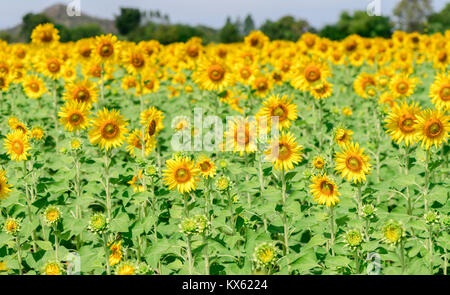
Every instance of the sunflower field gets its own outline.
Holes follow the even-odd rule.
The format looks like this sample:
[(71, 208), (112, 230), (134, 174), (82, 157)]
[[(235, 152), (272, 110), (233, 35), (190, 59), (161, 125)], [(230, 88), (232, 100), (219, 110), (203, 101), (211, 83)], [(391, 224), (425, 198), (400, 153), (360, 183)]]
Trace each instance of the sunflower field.
[[(447, 274), (450, 224), (448, 146), (450, 97), (450, 33), (427, 35), (395, 31), (391, 39), (368, 38), (352, 35), (341, 41), (331, 41), (310, 33), (304, 33), (297, 42), (273, 41), (259, 31), (253, 31), (239, 44), (203, 44), (199, 37), (186, 42), (163, 45), (153, 40), (136, 43), (121, 40), (110, 34), (71, 43), (60, 43), (58, 30), (51, 24), (41, 24), (33, 30), (30, 44), (10, 44), (0, 41), (0, 225), (0, 274), (166, 275), (185, 274), (269, 274), (280, 275), (327, 274)], [(213, 141), (215, 149), (202, 147), (213, 128), (204, 122), (208, 116), (215, 116), (223, 127), (219, 137), (231, 138), (231, 142)], [(252, 133), (262, 131), (261, 118), (265, 118), (278, 136), (256, 141)], [(174, 148), (174, 134), (192, 137), (193, 142), (182, 150)]]

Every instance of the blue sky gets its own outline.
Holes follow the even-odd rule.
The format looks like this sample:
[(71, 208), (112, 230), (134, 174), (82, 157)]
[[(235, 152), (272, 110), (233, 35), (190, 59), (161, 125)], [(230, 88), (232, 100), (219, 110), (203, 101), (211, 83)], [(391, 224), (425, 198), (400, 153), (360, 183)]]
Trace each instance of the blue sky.
[[(119, 13), (119, 7), (123, 6), (157, 10), (169, 14), (172, 23), (185, 23), (193, 25), (202, 24), (217, 28), (223, 25), (227, 16), (235, 17), (239, 16), (243, 19), (247, 13), (251, 13), (257, 25), (261, 24), (267, 19), (275, 20), (287, 14), (306, 19), (314, 26), (319, 28), (326, 24), (336, 22), (341, 11), (365, 10), (370, 0), (126, 0), (78, 0), (81, 4), (82, 12), (95, 16), (112, 19), (114, 15)], [(28, 12), (38, 12), (51, 5), (57, 3), (67, 4), (74, 0), (20, 0), (4, 1), (0, 10), (0, 30), (19, 24), (22, 16)], [(390, 15), (393, 8), (400, 0), (381, 0), (381, 11), (383, 15)], [(441, 10), (449, 0), (433, 0), (433, 6), (435, 10)]]

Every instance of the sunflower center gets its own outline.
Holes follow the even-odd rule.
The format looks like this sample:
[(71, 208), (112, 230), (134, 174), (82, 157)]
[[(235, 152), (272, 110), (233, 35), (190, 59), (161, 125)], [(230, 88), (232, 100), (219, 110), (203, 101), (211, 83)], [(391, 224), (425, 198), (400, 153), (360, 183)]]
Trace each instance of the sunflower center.
[(144, 66), (144, 60), (143, 58), (139, 56), (134, 56), (136, 57), (132, 58), (132, 65), (137, 68), (139, 68), (143, 66)]
[(357, 157), (353, 156), (351, 156), (347, 158), (346, 163), (347, 168), (353, 171), (360, 171), (360, 170), (362, 166), (361, 160)]
[(442, 123), (440, 121), (436, 120), (433, 120), (427, 124), (426, 129), (427, 132), (426, 133), (427, 136), (432, 138), (437, 137), (442, 133), (443, 129)]
[(284, 107), (280, 105), (277, 106), (277, 107), (273, 109), (272, 114), (272, 116), (276, 116), (279, 117), (279, 120), (282, 121), (286, 118), (287, 114), (285, 113), (287, 113)]
[(17, 57), (22, 59), (23, 58), (24, 58), (26, 53), (23, 49), (19, 49), (16, 53), (16, 55)]
[(88, 100), (89, 96), (90, 96), (88, 91), (86, 89), (82, 88), (77, 90), (75, 97), (78, 101), (84, 102)]
[(251, 73), (247, 68), (243, 68), (240, 73), (241, 73), (241, 77), (245, 79), (248, 79), (250, 77)]
[(444, 86), (440, 91), (440, 96), (442, 100), (446, 101), (450, 100), (450, 85), (448, 86)]
[(289, 158), (290, 154), (291, 154), (289, 146), (285, 144), (280, 144), (278, 150), (278, 159), (283, 160)]
[(148, 128), (148, 134), (149, 136), (153, 136), (155, 134), (156, 130), (156, 122), (157, 121), (153, 120), (149, 123)]
[(80, 124), (82, 120), (82, 116), (78, 113), (76, 113), (72, 114), (69, 118), (69, 120), (73, 125), (77, 125)]
[(281, 66), (282, 71), (286, 72), (289, 71), (290, 67), (291, 66), (287, 63), (283, 63), (282, 68)]
[(209, 162), (205, 161), (204, 163), (203, 161), (200, 165), (201, 170), (205, 172), (209, 170), (211, 166), (211, 164)]
[[(244, 126), (240, 126), (236, 129), (235, 134), (235, 140), (238, 145), (243, 145), (243, 144), (247, 145), (250, 141), (250, 138), (248, 126), (242, 127)], [(242, 138), (242, 133), (244, 130), (244, 138)], [(245, 131), (244, 129), (245, 127)]]
[(408, 88), (408, 83), (407, 83), (403, 81), (401, 82), (397, 85), (397, 91), (402, 94), (406, 93), (407, 92), (409, 87)]
[(446, 52), (441, 52), (438, 57), (438, 60), (441, 62), (445, 62), (447, 60), (447, 56), (448, 56)]
[(119, 129), (117, 125), (112, 123), (108, 123), (104, 126), (102, 134), (104, 138), (109, 139), (116, 137), (119, 131)]
[(91, 48), (83, 48), (81, 51), (81, 55), (86, 58), (90, 57), (92, 50)]
[(198, 48), (194, 46), (190, 46), (187, 50), (187, 54), (191, 57), (193, 58), (198, 56), (199, 54), (199, 50)]
[(152, 80), (150, 80), (145, 83), (145, 87), (149, 89), (153, 89), (154, 87), (154, 81)]
[(322, 182), (320, 186), (322, 193), (326, 194), (327, 195), (332, 195), (334, 191), (334, 187), (333, 184), (325, 180), (325, 181)]
[(264, 92), (263, 91), (267, 90), (268, 86), (266, 81), (265, 80), (261, 80), (257, 83), (257, 87), (258, 91)]
[(414, 130), (414, 122), (415, 118), (411, 115), (404, 115), (399, 121), (399, 127), (403, 132), (408, 133), (413, 132)]
[(51, 73), (55, 73), (59, 71), (60, 70), (60, 66), (59, 62), (58, 62), (54, 60), (53, 60), (48, 63), (48, 69)]
[(275, 81), (281, 81), (282, 79), (282, 77), (279, 73), (275, 72), (274, 72), (272, 76)]
[(314, 82), (320, 79), (321, 75), (319, 68), (315, 66), (310, 66), (306, 68), (304, 74), (305, 74), (305, 78), (310, 82)]
[(41, 41), (44, 42), (46, 42), (47, 43), (52, 41), (53, 39), (53, 37), (52, 32), (48, 31), (47, 31), (43, 32), (43, 33), (41, 37)]
[(102, 44), (100, 47), (99, 54), (103, 57), (108, 57), (112, 55), (114, 50), (112, 44), (106, 43), (107, 44)]
[(352, 40), (346, 44), (346, 50), (349, 51), (354, 51), (356, 49), (357, 45), (356, 41)]
[(208, 73), (209, 78), (213, 81), (220, 81), (223, 79), (225, 72), (224, 68), (222, 66), (218, 65), (214, 65), (209, 68)]
[(253, 47), (257, 46), (259, 42), (258, 38), (254, 37), (256, 38), (252, 38), (250, 41), (251, 46)]
[(188, 181), (190, 178), (190, 172), (185, 168), (178, 168), (175, 173), (175, 177), (177, 182), (183, 183)]
[(39, 84), (35, 82), (31, 82), (33, 83), (30, 83), (30, 87), (33, 92), (38, 92), (39, 90)]
[(46, 218), (47, 216), (47, 220), (52, 221), (56, 220), (57, 219), (59, 214), (58, 213), (56, 210), (55, 211), (51, 211), (47, 213)]
[(5, 81), (3, 77), (0, 77), (0, 87), (4, 87), (5, 85)]
[(22, 154), (24, 150), (24, 146), (22, 142), (20, 141), (17, 141), (13, 142), (12, 146), (12, 150), (13, 150), (15, 154), (21, 155)]

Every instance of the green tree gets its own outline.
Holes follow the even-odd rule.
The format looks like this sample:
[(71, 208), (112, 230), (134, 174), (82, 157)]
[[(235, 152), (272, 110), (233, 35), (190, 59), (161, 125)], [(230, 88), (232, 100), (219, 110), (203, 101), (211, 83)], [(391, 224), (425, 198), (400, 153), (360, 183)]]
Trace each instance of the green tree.
[(229, 17), (228, 16), (226, 22), (224, 26), (220, 31), (219, 34), (219, 38), (220, 42), (225, 43), (229, 43), (238, 42), (241, 40), (241, 36), (240, 36), (238, 27), (233, 23), (231, 22), (231, 18)]
[(309, 31), (310, 27), (307, 21), (301, 19), (297, 20), (291, 16), (285, 16), (274, 22), (269, 20), (268, 20), (260, 27), (261, 31), (265, 34), (272, 40), (285, 40), (296, 41), (304, 32)]
[[(398, 19), (399, 24), (399, 28), (405, 31), (410, 32), (422, 32), (426, 25), (427, 17), (432, 13), (432, 9), (431, 0), (401, 0), (394, 9), (393, 13)], [(447, 14), (447, 18), (449, 17)]]
[(255, 24), (253, 19), (251, 15), (252, 14), (248, 14), (244, 20), (243, 30), (243, 34), (246, 35), (248, 35), (251, 31), (255, 30)]
[(355, 11), (352, 16), (347, 12), (341, 13), (339, 21), (334, 25), (326, 25), (320, 32), (320, 36), (328, 38), (332, 40), (340, 40), (351, 34), (357, 34), (363, 37), (383, 37), (387, 38), (391, 36), (393, 28), (393, 24), (388, 17), (380, 16), (369, 16), (365, 11)]
[(53, 23), (53, 22), (50, 18), (43, 14), (37, 14), (29, 13), (25, 15), (24, 15), (22, 19), (22, 24), (20, 32), (20, 36), (24, 38), (25, 38), (26, 42), (31, 40), (31, 34), (34, 28), (40, 24), (49, 23)]
[(432, 13), (428, 18), (428, 24), (427, 26), (429, 31), (433, 33), (436, 32), (445, 32), (446, 30), (450, 30), (450, 3), (448, 3), (441, 11), (436, 13)]
[(70, 30), (71, 39), (72, 41), (76, 41), (80, 39), (92, 37), (97, 36), (103, 34), (103, 32), (99, 25), (95, 24), (85, 24), (87, 25), (78, 26)]
[(141, 13), (139, 9), (131, 8), (127, 8), (121, 7), (120, 10), (120, 15), (116, 16), (115, 19), (115, 25), (118, 30), (120, 34), (126, 35), (138, 27), (139, 27), (141, 20)]

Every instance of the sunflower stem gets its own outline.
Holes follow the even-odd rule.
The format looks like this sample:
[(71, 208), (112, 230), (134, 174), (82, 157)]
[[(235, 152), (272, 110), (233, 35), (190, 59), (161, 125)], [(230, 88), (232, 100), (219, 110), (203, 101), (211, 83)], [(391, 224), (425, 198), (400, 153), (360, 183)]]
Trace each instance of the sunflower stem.
[(429, 225), (428, 227), (428, 231), (429, 237), (428, 235), (429, 253), (429, 257), (430, 255), (429, 261), (430, 275), (433, 275), (433, 247), (432, 230), (432, 225)]
[(55, 136), (55, 140), (57, 146), (59, 141), (58, 131), (57, 133), (58, 125), (58, 115), (57, 117), (58, 109), (58, 103), (56, 89), (56, 80), (54, 80), (53, 83), (53, 88), (52, 92), (53, 96), (54, 114), (54, 127), (56, 135)]
[(103, 234), (103, 242), (104, 246), (105, 256), (106, 267), (107, 275), (111, 275), (110, 265), (109, 260), (110, 251), (109, 250), (107, 237), (105, 231)]
[(322, 131), (322, 111), (323, 106), (322, 104), (322, 100), (319, 100), (318, 105), (318, 112), (319, 134), (319, 149), (323, 148), (322, 147), (323, 136)]
[(430, 178), (429, 171), (429, 165), (430, 155), (430, 151), (429, 148), (426, 152), (425, 165), (425, 180), (423, 198), (424, 196), (424, 208), (426, 213), (428, 210), (427, 196), (429, 187), (429, 176)]
[(334, 206), (331, 206), (330, 209), (330, 230), (330, 247), (332, 256), (335, 256), (334, 247), (335, 234), (334, 221)]
[(104, 65), (102, 62), (101, 66), (100, 79), (101, 79), (100, 88), (101, 99), (97, 102), (96, 107), (97, 105), (97, 110), (101, 108), (101, 107), (104, 102), (104, 83), (103, 79), (104, 73)]
[(187, 247), (188, 265), (189, 275), (192, 275), (193, 273), (193, 260), (191, 246), (191, 241), (189, 236), (188, 235), (186, 236), (187, 242)]
[[(28, 172), (27, 165), (27, 161), (23, 161), (23, 178), (25, 187), (27, 204), (28, 218), (30, 223), (32, 223), (32, 216), (33, 216), (31, 208), (31, 201), (29, 192), (28, 187), (27, 178)], [(37, 247), (36, 245), (35, 230), (33, 230), (31, 234), (32, 240), (32, 249), (35, 254), (36, 252)]]
[(405, 261), (404, 246), (404, 239), (402, 238), (400, 242), (400, 246), (399, 244), (400, 250), (400, 256), (402, 269), (402, 273), (403, 275), (406, 269)]
[[(289, 236), (287, 218), (287, 211), (286, 213), (287, 208), (286, 203), (287, 203), (286, 186), (285, 172), (283, 169), (281, 172), (282, 192), (283, 211), (283, 215), (282, 217), (283, 221), (284, 235), (284, 255), (289, 255)], [(288, 274), (290, 271), (290, 265), (289, 258), (287, 258), (288, 270)]]
[[(412, 205), (409, 187), (407, 184), (406, 188), (407, 204), (407, 213), (408, 215), (412, 215), (412, 209), (413, 211)], [(409, 156), (410, 150), (409, 146), (406, 146), (405, 149), (405, 175), (408, 175), (409, 173)]]
[(19, 274), (21, 275), (23, 274), (22, 265), (21, 248), (20, 240), (18, 234), (16, 237), (17, 252), (18, 264), (19, 270)]
[(205, 269), (205, 275), (209, 275), (210, 274), (209, 269), (209, 263), (208, 246), (208, 239), (205, 232), (203, 234), (203, 242), (205, 246), (204, 249)]
[(105, 150), (104, 159), (104, 163), (105, 183), (106, 203), (106, 205), (108, 220), (111, 220), (111, 202), (110, 185), (109, 170), (110, 160), (108, 156), (108, 152), (109, 151)]

